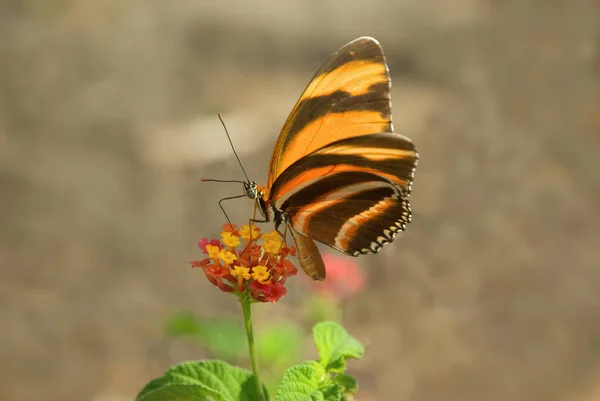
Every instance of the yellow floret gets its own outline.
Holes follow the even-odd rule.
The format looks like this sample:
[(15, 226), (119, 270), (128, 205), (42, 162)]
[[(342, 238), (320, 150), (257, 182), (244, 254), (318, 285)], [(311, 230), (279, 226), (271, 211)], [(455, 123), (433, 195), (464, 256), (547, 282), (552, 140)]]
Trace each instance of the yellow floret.
[(249, 272), (250, 270), (249, 268), (242, 266), (235, 266), (232, 268), (230, 268), (230, 274), (234, 277), (241, 277), (246, 280), (250, 279), (251, 276)]
[[(239, 233), (240, 231), (240, 236), (245, 239), (248, 240), (250, 239), (250, 226), (248, 225), (244, 225), (240, 228)], [(259, 228), (254, 225), (252, 225), (252, 239), (256, 239), (259, 238), (260, 231)]]
[(240, 245), (242, 243), (241, 242), (238, 237), (229, 232), (226, 231), (221, 233), (222, 241), (225, 245), (231, 249), (236, 247)]
[(236, 260), (237, 260), (237, 256), (234, 254), (228, 251), (221, 250), (219, 253), (219, 259), (221, 259), (226, 265), (230, 265), (231, 264)]
[(253, 268), (252, 278), (262, 284), (266, 284), (269, 281), (270, 277), (270, 272), (269, 274), (268, 269), (266, 266), (258, 265)]

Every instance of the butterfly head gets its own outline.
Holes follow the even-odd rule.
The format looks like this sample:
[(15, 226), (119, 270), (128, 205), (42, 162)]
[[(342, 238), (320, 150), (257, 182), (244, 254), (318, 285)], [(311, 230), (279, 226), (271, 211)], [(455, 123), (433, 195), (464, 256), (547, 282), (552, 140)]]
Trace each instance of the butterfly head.
[(262, 197), (262, 191), (260, 191), (257, 183), (253, 181), (249, 181), (251, 182), (245, 182), (243, 183), (246, 196), (250, 199), (256, 199)]
[(244, 182), (244, 188), (246, 196), (250, 199), (254, 200), (257, 208), (261, 214), (266, 220), (264, 221), (271, 221), (271, 215), (268, 209), (266, 199), (265, 201), (266, 195), (265, 197), (266, 192), (264, 187), (259, 186), (256, 182), (252, 181)]

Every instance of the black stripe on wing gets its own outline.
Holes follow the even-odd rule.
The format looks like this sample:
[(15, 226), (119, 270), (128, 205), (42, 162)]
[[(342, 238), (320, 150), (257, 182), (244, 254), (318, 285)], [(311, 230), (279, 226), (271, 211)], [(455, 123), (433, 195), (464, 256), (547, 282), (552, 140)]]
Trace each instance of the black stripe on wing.
[(381, 118), (387, 121), (387, 125), (380, 127), (380, 131), (391, 131), (391, 111), (389, 91), (389, 82), (382, 82), (370, 86), (368, 92), (360, 95), (355, 95), (341, 90), (322, 96), (307, 97), (299, 102), (293, 119), (287, 128), (288, 136), (289, 140), (293, 139), (299, 132), (309, 124), (318, 119), (328, 114), (336, 113), (340, 114), (353, 111), (368, 111), (379, 112)]
[(309, 204), (315, 203), (325, 197), (335, 198), (340, 199), (345, 198), (346, 191), (350, 188), (357, 185), (377, 182), (390, 187), (393, 185), (386, 179), (370, 173), (364, 172), (343, 172), (325, 176), (296, 192), (291, 196), (282, 204), (281, 209), (284, 213), (290, 210), (297, 210)]
[[(348, 132), (346, 136), (354, 136), (379, 132), (393, 131), (390, 95), (391, 81), (382, 48), (375, 39), (368, 37), (361, 37), (347, 44), (332, 55), (328, 61), (317, 71), (303, 92), (284, 125), (277, 141), (271, 161), (272, 174), (276, 176), (280, 173), (279, 168), (283, 154), (289, 152), (289, 147), (297, 137), (307, 136), (307, 144), (316, 135), (330, 135), (328, 131), (320, 132), (316, 128), (303, 133), (304, 128), (327, 115), (361, 111), (378, 112), (381, 118), (374, 121), (356, 121), (355, 132)], [(362, 87), (364, 82), (373, 82), (366, 91), (357, 89)], [(375, 75), (369, 66), (379, 66), (380, 72)], [(372, 125), (377, 125), (376, 129), (370, 130)], [(299, 153), (297, 159), (304, 155)]]
[[(292, 204), (310, 203), (321, 191), (325, 192), (328, 186), (334, 185), (337, 180), (350, 180), (354, 177), (359, 180), (371, 180), (373, 171), (396, 178), (395, 182), (404, 190), (405, 194), (409, 194), (411, 190), (411, 185), (418, 160), (418, 155), (414, 145), (410, 139), (396, 133), (378, 133), (344, 139), (330, 144), (298, 160), (281, 173), (274, 182), (270, 190), (270, 198), (272, 202), (277, 202), (282, 195), (293, 197)], [(297, 190), (307, 194), (281, 194), (280, 190), (287, 183), (298, 178), (302, 177)], [(342, 171), (343, 165), (370, 170), (367, 177), (359, 174), (349, 176), (338, 174), (335, 170)], [(320, 169), (330, 167), (330, 174), (322, 177), (310, 175), (311, 169)], [(301, 184), (311, 182), (317, 179), (319, 180), (309, 185), (316, 185), (306, 191)]]

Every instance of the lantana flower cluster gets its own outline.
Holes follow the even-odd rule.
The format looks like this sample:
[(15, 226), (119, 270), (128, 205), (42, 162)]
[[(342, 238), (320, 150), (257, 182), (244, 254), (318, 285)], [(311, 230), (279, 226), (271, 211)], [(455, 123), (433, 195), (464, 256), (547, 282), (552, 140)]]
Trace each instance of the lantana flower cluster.
[(284, 296), (287, 292), (285, 285), (287, 278), (297, 274), (297, 268), (287, 259), (288, 255), (295, 256), (296, 252), (295, 246), (287, 247), (277, 231), (261, 234), (259, 228), (253, 225), (244, 225), (238, 229), (236, 225), (226, 223), (223, 227), (220, 240), (203, 238), (198, 242), (198, 246), (207, 257), (191, 262), (192, 267), (202, 268), (208, 280), (222, 291), (239, 294), (247, 293), (255, 300), (261, 302), (276, 302)]

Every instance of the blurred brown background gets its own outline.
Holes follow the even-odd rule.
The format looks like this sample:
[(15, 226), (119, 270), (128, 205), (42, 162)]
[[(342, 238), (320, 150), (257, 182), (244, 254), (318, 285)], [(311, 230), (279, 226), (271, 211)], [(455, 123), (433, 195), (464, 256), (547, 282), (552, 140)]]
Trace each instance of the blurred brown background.
[[(595, 0), (449, 0), (296, 1), (110, 0), (1, 0), (0, 9), (0, 400), (130, 400), (144, 383), (178, 361), (203, 357), (201, 349), (165, 340), (162, 329), (166, 316), (185, 307), (205, 316), (237, 313), (237, 304), (214, 289), (187, 262), (198, 257), (197, 239), (216, 234), (224, 221), (216, 202), (221, 197), (241, 193), (238, 184), (200, 184), (199, 177), (242, 178), (215, 113), (222, 112), (250, 176), (264, 183), (268, 159), (278, 131), (312, 74), (333, 51), (358, 36), (370, 35), (382, 42), (392, 74), (395, 127), (415, 140), (421, 157), (412, 199), (415, 220), (403, 237), (379, 255), (360, 258), (370, 279), (367, 289), (345, 306), (345, 325), (368, 347), (364, 360), (350, 364), (360, 383), (363, 400), (465, 401), (494, 400), (600, 401), (600, 3)], [(242, 223), (252, 210), (252, 202), (241, 200), (228, 204), (232, 219)], [(291, 313), (301, 287), (279, 306), (263, 306), (265, 314)]]

